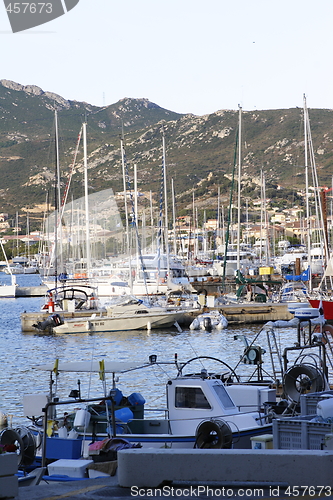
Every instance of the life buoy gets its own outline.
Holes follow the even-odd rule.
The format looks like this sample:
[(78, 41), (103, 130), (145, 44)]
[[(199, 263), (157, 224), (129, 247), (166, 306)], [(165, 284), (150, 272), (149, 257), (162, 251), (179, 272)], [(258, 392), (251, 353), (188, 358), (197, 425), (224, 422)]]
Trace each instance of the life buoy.
[(322, 332), (326, 334), (330, 334), (332, 337), (333, 339), (333, 326), (332, 326), (328, 324), (324, 324), (322, 328)]

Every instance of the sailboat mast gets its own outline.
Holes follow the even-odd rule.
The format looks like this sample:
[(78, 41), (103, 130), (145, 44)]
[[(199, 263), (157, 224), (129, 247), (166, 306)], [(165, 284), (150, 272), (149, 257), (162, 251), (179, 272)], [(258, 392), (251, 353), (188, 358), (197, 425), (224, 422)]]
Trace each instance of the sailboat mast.
[(309, 280), (309, 291), (313, 290), (312, 289), (311, 270), (311, 243), (310, 224), (310, 220), (309, 197), (309, 190), (308, 167), (308, 143), (307, 112), (306, 97), (304, 93), (303, 98), (304, 122), (304, 138), (305, 152), (304, 150), (305, 158), (305, 180), (306, 202), (306, 210), (307, 232), (307, 244), (308, 268), (310, 269)]
[(242, 108), (239, 104), (239, 131), (238, 154), (238, 212), (237, 235), (237, 269), (240, 270), (240, 245), (241, 229), (240, 231), (241, 226), (240, 221), (241, 221), (240, 217), (241, 203), (241, 167), (242, 151), (241, 147), (242, 141), (242, 135), (241, 137), (242, 129)]
[(170, 270), (169, 255), (168, 234), (168, 213), (167, 192), (166, 171), (166, 163), (165, 142), (165, 137), (163, 132), (162, 138), (162, 142), (163, 158), (162, 157), (163, 165), (163, 171), (164, 189), (164, 193), (165, 221), (165, 246), (166, 252), (167, 268), (168, 278), (170, 278)]
[[(60, 173), (59, 150), (59, 144), (58, 123), (57, 110), (55, 110), (55, 159), (56, 167), (55, 198), (55, 243), (54, 248), (55, 262), (56, 284), (57, 286), (58, 264), (58, 256), (60, 256), (60, 272), (63, 273), (63, 265), (62, 242), (62, 224), (60, 211), (61, 207), (60, 179)], [(60, 243), (60, 245), (57, 244)]]
[(86, 248), (87, 270), (87, 276), (90, 277), (90, 266), (91, 262), (90, 247), (89, 221), (89, 215), (88, 192), (88, 177), (87, 154), (87, 148), (86, 125), (86, 121), (83, 125), (83, 138), (84, 160), (84, 182), (85, 190), (84, 188), (85, 196), (85, 217), (86, 239)]
[(173, 218), (173, 240), (174, 250), (174, 254), (177, 255), (177, 250), (176, 231), (176, 220), (175, 201), (175, 197), (174, 182), (173, 178), (171, 179), (172, 183), (172, 200)]
[[(134, 214), (135, 226), (137, 235), (136, 242), (136, 265), (137, 269), (136, 272), (136, 276), (139, 277), (140, 265), (139, 259), (140, 259), (139, 243), (138, 230), (138, 192), (137, 171), (137, 164), (134, 164)], [(144, 268), (143, 271), (144, 273)]]
[(131, 292), (132, 294), (133, 288), (132, 274), (131, 265), (131, 249), (130, 245), (129, 224), (128, 212), (127, 197), (127, 191), (125, 166), (125, 162), (124, 141), (122, 136), (121, 141), (121, 148), (122, 170), (123, 179), (124, 199), (125, 214), (126, 226), (126, 241), (127, 251), (129, 262), (129, 283)]

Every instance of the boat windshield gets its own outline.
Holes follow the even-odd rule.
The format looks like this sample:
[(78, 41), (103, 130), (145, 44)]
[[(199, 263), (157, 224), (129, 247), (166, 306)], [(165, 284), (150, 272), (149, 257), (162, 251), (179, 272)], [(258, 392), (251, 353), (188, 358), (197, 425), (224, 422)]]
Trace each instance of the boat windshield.
[(219, 384), (217, 384), (212, 386), (222, 404), (225, 409), (231, 409), (235, 408), (235, 406), (232, 400), (226, 390), (224, 386)]

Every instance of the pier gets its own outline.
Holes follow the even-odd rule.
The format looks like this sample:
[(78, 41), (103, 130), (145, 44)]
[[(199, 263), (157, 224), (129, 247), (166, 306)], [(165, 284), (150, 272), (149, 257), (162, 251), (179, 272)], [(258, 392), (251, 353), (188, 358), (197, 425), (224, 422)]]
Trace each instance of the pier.
[(41, 285), (37, 286), (21, 287), (19, 286), (17, 287), (15, 296), (16, 298), (27, 297), (43, 297), (46, 293), (48, 289), (49, 288), (44, 285)]

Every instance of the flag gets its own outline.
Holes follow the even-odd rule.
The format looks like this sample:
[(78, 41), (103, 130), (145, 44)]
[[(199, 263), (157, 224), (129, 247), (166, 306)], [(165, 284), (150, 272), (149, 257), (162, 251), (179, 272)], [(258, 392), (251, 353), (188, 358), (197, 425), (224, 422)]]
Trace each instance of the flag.
[(104, 360), (103, 360), (99, 362), (99, 368), (100, 366), (99, 374), (100, 380), (104, 381), (105, 379), (105, 369)]
[(54, 366), (52, 371), (54, 372), (57, 377), (59, 373), (58, 367), (59, 363), (59, 359), (57, 358), (56, 358)]
[(310, 267), (309, 267), (301, 273), (300, 278), (301, 281), (309, 281), (310, 279)]

